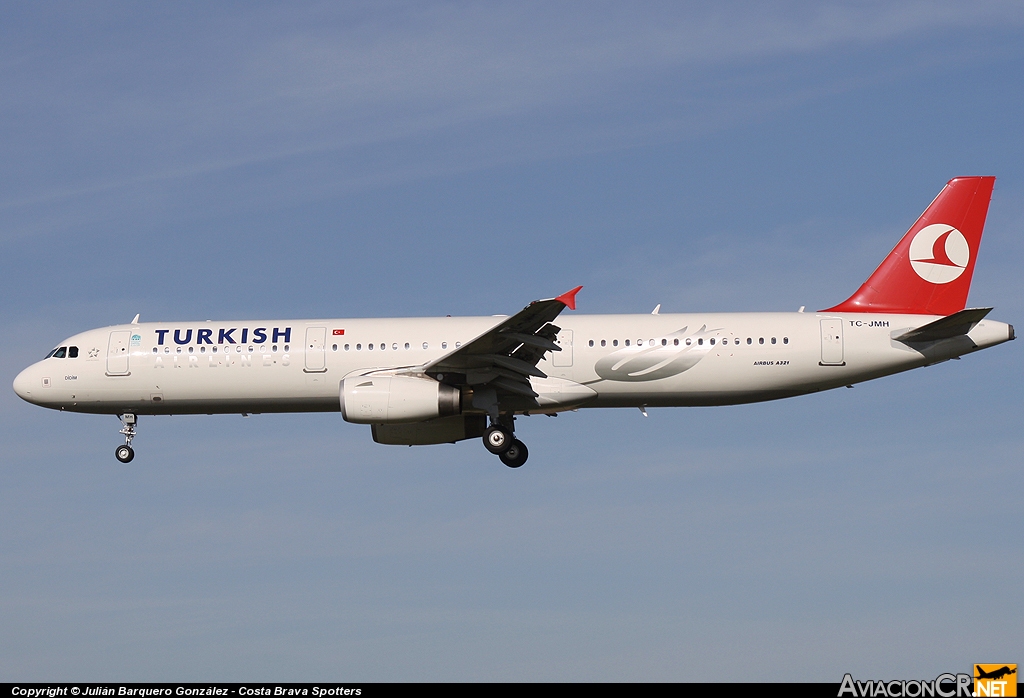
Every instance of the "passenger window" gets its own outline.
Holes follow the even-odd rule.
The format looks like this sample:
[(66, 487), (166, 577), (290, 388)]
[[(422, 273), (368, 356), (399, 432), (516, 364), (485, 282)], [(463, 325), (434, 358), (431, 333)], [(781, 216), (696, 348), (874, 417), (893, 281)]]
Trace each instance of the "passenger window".
[(404, 347), (406, 350), (410, 349), (410, 343), (406, 342), (404, 345)]
[(771, 344), (776, 344), (777, 342), (775, 337), (772, 337), (771, 340)]
[(703, 338), (699, 338), (698, 341), (698, 345), (703, 345)]
[(462, 345), (462, 343), (460, 342), (456, 342), (455, 345), (456, 348), (460, 348)]
[(787, 344), (787, 346), (789, 341), (788, 337), (784, 337), (783, 340), (783, 344)]
[(287, 352), (289, 351), (289, 346), (290, 345), (286, 344), (284, 346), (284, 351)]
[(350, 351), (351, 344), (345, 344), (344, 346), (344, 350), (346, 351)]
[(616, 339), (617, 340), (613, 340), (612, 345), (615, 347), (619, 346), (618, 345), (618, 340)]
[[(217, 346), (213, 346), (212, 349), (212, 353), (216, 354), (218, 352), (218, 348)], [(274, 348), (276, 352), (276, 344)]]
[(381, 343), (379, 348), (383, 351), (384, 349), (385, 351), (386, 346), (384, 343)]
[(332, 351), (338, 351), (338, 346), (337, 344), (333, 344), (332, 347)]
[(398, 345), (397, 343), (393, 343), (392, 348), (393, 350), (397, 350), (398, 349)]
[(374, 349), (374, 345), (373, 343), (369, 343), (367, 347), (367, 349), (371, 351)]
[(447, 349), (448, 345), (447, 342), (442, 342), (441, 344), (441, 348), (443, 349)]
[(710, 345), (714, 346), (715, 344), (715, 338), (711, 338), (710, 341)]
[(424, 350), (428, 349), (428, 344), (427, 342), (423, 342), (422, 347)]
[(667, 339), (662, 339), (661, 342), (662, 346), (667, 346)]
[(760, 345), (763, 345), (764, 343), (764, 338), (762, 337), (758, 339)]
[(692, 342), (693, 341), (689, 338), (688, 337), (685, 341), (686, 346), (690, 346)]
[[(276, 353), (278, 351), (278, 347), (275, 343), (275, 345), (272, 345), (272, 353)], [(216, 347), (214, 347), (214, 353), (216, 353)]]
[(206, 349), (205, 345), (200, 347), (200, 353), (205, 353)]
[(79, 354), (79, 350), (77, 346), (70, 346), (68, 352), (68, 358), (77, 358)]
[(748, 337), (746, 341), (748, 345), (751, 345), (752, 343), (752, 338)]
[(158, 351), (157, 347), (153, 347), (153, 354), (157, 354), (158, 352)]
[(356, 346), (356, 350), (358, 351), (362, 349), (361, 343), (357, 343)]
[(627, 339), (624, 341), (624, 345), (628, 347), (629, 345), (630, 347), (630, 341), (631, 340)]
[(600, 346), (603, 347), (607, 346), (606, 345), (606, 340), (602, 339), (600, 342)]
[(679, 339), (677, 338), (676, 337), (673, 341), (673, 345), (675, 346), (679, 346)]

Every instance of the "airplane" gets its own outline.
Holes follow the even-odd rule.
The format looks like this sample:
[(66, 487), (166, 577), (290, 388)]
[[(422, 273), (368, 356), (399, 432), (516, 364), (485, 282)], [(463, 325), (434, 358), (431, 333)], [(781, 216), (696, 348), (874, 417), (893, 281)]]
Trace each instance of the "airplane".
[(977, 679), (992, 679), (997, 680), (1009, 675), (1016, 673), (1016, 668), (1011, 669), (1009, 666), (1005, 665), (998, 669), (988, 672), (982, 670), (980, 665), (975, 665)]
[(594, 315), (561, 314), (575, 308), (579, 286), (557, 297), (533, 302), (513, 316), (140, 323), (138, 314), (131, 322), (72, 335), (16, 377), (13, 388), (25, 401), (54, 410), (118, 415), (125, 441), (114, 453), (123, 464), (134, 459), (133, 443), (139, 415), (340, 411), (344, 421), (371, 426), (372, 439), (380, 444), (429, 445), (477, 438), (509, 468), (525, 464), (529, 449), (514, 435), (517, 416), (550, 415), (587, 408), (639, 408), (644, 415), (653, 407), (729, 405), (772, 400), (837, 388), (952, 359), (1015, 339), (1013, 325), (985, 319), (992, 308), (965, 307), (995, 180), (994, 176), (952, 178), (864, 284), (848, 300), (818, 312), (672, 314)]

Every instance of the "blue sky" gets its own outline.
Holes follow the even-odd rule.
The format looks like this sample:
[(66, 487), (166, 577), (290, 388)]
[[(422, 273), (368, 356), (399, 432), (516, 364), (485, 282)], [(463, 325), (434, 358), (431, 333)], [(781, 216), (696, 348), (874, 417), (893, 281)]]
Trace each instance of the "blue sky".
[[(131, 320), (502, 314), (583, 283), (578, 312), (785, 310), (827, 307), (850, 295), (951, 176), (998, 176), (970, 303), (997, 307), (992, 317), (1024, 327), (1020, 268), (1024, 258), (1024, 9), (1017, 2), (860, 3), (568, 4), (179, 4), (77, 3), (6, 6), (0, 30), (0, 285), (5, 380), (75, 331)], [(847, 670), (859, 678), (928, 678), (984, 661), (1022, 661), (1022, 442), (1020, 346), (1015, 342), (967, 358), (844, 390), (768, 404), (725, 408), (582, 412), (521, 422), (532, 460), (518, 472), (501, 467), (476, 443), (410, 449), (380, 446), (337, 414), (147, 418), (141, 421), (135, 463), (115, 463), (116, 419), (44, 411), (0, 390), (0, 680), (715, 680), (719, 678), (838, 681)]]

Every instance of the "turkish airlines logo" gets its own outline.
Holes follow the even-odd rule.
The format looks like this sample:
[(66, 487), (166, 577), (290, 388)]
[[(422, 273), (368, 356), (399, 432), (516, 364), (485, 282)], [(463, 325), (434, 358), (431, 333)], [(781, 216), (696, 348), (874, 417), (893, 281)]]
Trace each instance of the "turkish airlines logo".
[(946, 224), (932, 224), (920, 230), (915, 236), (910, 246), (909, 257), (914, 270), (923, 280), (936, 284), (946, 284), (956, 279), (965, 271), (970, 259), (970, 248), (963, 234), (954, 227)]

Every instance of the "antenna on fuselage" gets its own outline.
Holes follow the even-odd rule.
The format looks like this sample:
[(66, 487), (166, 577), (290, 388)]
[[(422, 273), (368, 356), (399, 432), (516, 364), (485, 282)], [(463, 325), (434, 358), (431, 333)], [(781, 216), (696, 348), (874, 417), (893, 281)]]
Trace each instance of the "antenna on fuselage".
[(661, 307), (661, 306), (660, 302), (654, 309), (651, 314), (656, 315), (658, 315)]
[(130, 324), (135, 325), (139, 323), (140, 315), (141, 314), (136, 314), (136, 315)]

